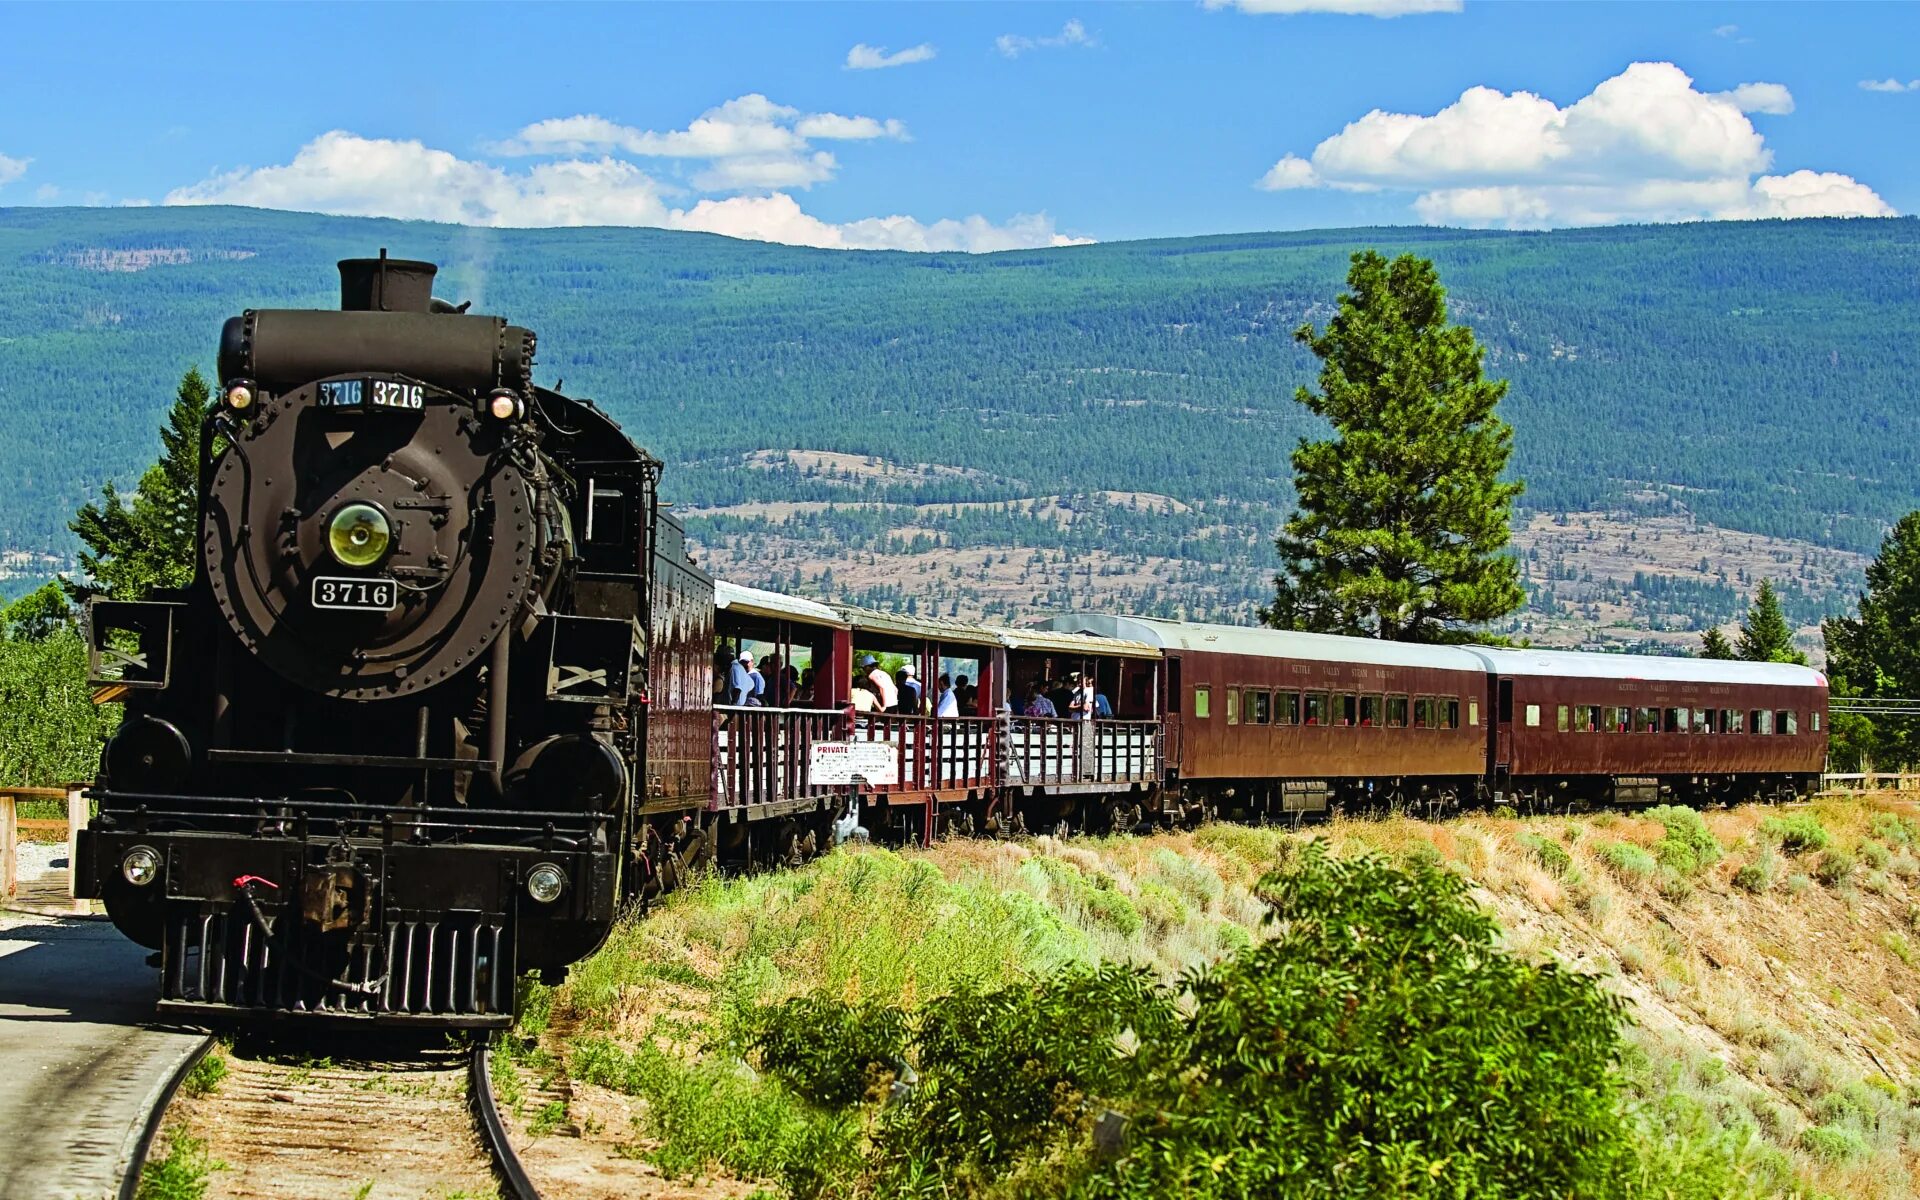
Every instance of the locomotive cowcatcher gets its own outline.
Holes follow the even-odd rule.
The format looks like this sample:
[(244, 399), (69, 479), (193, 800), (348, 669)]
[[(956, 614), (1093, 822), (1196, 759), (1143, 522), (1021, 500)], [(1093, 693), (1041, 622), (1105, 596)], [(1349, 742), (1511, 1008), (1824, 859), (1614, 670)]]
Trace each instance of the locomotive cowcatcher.
[(699, 816), (710, 799), (711, 580), (688, 560), (679, 524), (656, 501), (660, 467), (590, 403), (533, 384), (534, 333), (432, 297), (433, 265), (392, 259), (340, 262), (341, 311), (255, 310), (227, 321), (219, 348), (220, 396), (202, 428), (198, 561), (191, 586), (140, 601), (95, 600), (88, 609), (94, 683), (126, 706), (91, 793), (99, 807), (76, 856), (76, 894), (100, 898), (122, 932), (158, 953), (162, 1012), (204, 1020), (266, 1016), (480, 1027), (510, 1024), (519, 972), (559, 970), (599, 945), (621, 901), (668, 885), (704, 848)]

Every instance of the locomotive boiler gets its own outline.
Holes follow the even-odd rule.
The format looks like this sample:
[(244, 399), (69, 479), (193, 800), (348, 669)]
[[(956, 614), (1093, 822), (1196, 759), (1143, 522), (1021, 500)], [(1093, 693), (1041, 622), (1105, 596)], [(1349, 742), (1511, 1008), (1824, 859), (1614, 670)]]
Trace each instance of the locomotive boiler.
[(688, 560), (679, 526), (657, 501), (660, 467), (594, 405), (533, 383), (534, 333), (432, 297), (434, 265), (388, 258), (340, 262), (341, 309), (251, 311), (227, 321), (219, 344), (219, 398), (202, 427), (198, 562), (189, 588), (139, 601), (97, 600), (88, 609), (95, 683), (126, 703), (123, 723), (106, 747), (75, 871), (80, 894), (99, 897), (123, 933), (157, 952), (161, 1011), (207, 1020), (249, 1014), (482, 1027), (510, 1023), (519, 973), (559, 971), (600, 943), (622, 901), (661, 887), (702, 851), (699, 816), (709, 800), (708, 687), (712, 581)]

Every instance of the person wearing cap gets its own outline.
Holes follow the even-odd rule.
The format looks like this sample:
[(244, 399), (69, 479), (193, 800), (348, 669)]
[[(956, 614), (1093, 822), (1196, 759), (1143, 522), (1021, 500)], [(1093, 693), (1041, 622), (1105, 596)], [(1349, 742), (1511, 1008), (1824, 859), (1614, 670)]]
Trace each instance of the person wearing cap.
[(729, 703), (738, 706), (745, 706), (753, 696), (755, 689), (752, 669), (754, 660), (750, 652), (742, 650), (730, 668), (729, 679)]
[(897, 706), (899, 698), (897, 683), (879, 665), (877, 658), (868, 653), (861, 658), (859, 665), (875, 694), (881, 702), (881, 711), (893, 711)]
[(923, 688), (915, 677), (915, 669), (910, 661), (899, 668), (896, 679), (898, 690), (898, 712), (907, 715), (922, 715), (922, 706)]

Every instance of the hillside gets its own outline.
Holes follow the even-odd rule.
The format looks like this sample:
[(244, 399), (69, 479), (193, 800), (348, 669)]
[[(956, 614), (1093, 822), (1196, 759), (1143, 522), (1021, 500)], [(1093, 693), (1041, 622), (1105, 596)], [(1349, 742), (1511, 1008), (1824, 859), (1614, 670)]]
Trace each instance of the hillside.
[[(836, 506), (815, 520), (845, 523), (848, 503), (938, 506), (947, 533), (1004, 552), (1097, 545), (1182, 564), (1234, 563), (1218, 612), (1263, 593), (1271, 533), (1289, 501), (1287, 452), (1311, 424), (1291, 395), (1313, 372), (1290, 332), (1328, 314), (1353, 248), (1412, 249), (1437, 260), (1458, 317), (1474, 324), (1513, 389), (1505, 404), (1531, 512), (1651, 517), (1784, 539), (1804, 558), (1820, 547), (1865, 552), (1919, 492), (1920, 220), (1764, 222), (1515, 233), (1399, 228), (1221, 236), (973, 256), (821, 251), (646, 229), (494, 230), (234, 209), (0, 209), (0, 463), (14, 487), (0, 518), (0, 550), (69, 553), (64, 521), (106, 476), (127, 480), (152, 453), (154, 427), (182, 368), (210, 364), (220, 320), (244, 307), (335, 304), (333, 259), (379, 249), (444, 263), (441, 292), (534, 327), (541, 334), (541, 380), (596, 398), (671, 466), (667, 494), (715, 515), (693, 523), (703, 540), (766, 533), (742, 505)], [(1096, 518), (1067, 533), (1045, 498), (1100, 496)], [(1168, 604), (1200, 597), (1191, 579), (1167, 581)], [(1171, 506), (1110, 502), (1137, 492), (1169, 497)], [(741, 559), (760, 562), (766, 543), (748, 541)], [(1810, 594), (1808, 618), (1834, 598)]]
[[(1097, 959), (1134, 962), (1164, 977), (1225, 957), (1263, 933), (1255, 881), (1311, 837), (1327, 838), (1339, 854), (1431, 855), (1472, 882), (1474, 900), (1500, 923), (1508, 950), (1596, 976), (1630, 1003), (1624, 1075), (1653, 1164), (1671, 1173), (1649, 1181), (1648, 1196), (1825, 1196), (1913, 1198), (1920, 1157), (1920, 1045), (1912, 996), (1919, 985), (1920, 864), (1915, 804), (1889, 795), (1694, 815), (1676, 810), (1569, 818), (1349, 821), (1295, 833), (1222, 825), (1148, 838), (945, 843), (928, 852), (843, 851), (801, 871), (707, 883), (622, 928), (557, 994), (535, 991), (528, 1033), (502, 1091), (518, 1097), (522, 1152), (537, 1181), (566, 1196), (745, 1196), (807, 1151), (793, 1103), (723, 1048), (751, 1006), (817, 990), (850, 1003), (876, 1000), (921, 1005), (967, 981), (986, 987)], [(661, 1179), (660, 1172), (710, 1178), (695, 1188)]]

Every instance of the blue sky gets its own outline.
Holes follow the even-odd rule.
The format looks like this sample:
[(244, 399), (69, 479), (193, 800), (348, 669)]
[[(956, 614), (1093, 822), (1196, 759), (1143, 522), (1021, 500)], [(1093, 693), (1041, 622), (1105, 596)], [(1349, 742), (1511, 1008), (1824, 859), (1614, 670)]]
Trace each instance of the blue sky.
[[(1920, 197), (1920, 5), (1483, 3), (1478, 0), (1224, 0), (1218, 4), (372, 5), (0, 5), (0, 205), (211, 201), (499, 224), (654, 224), (814, 244), (968, 249), (1232, 231), (1416, 222), (1527, 227), (1720, 217), (1914, 213)], [(1442, 9), (1390, 17), (1308, 10), (1376, 5)]]

